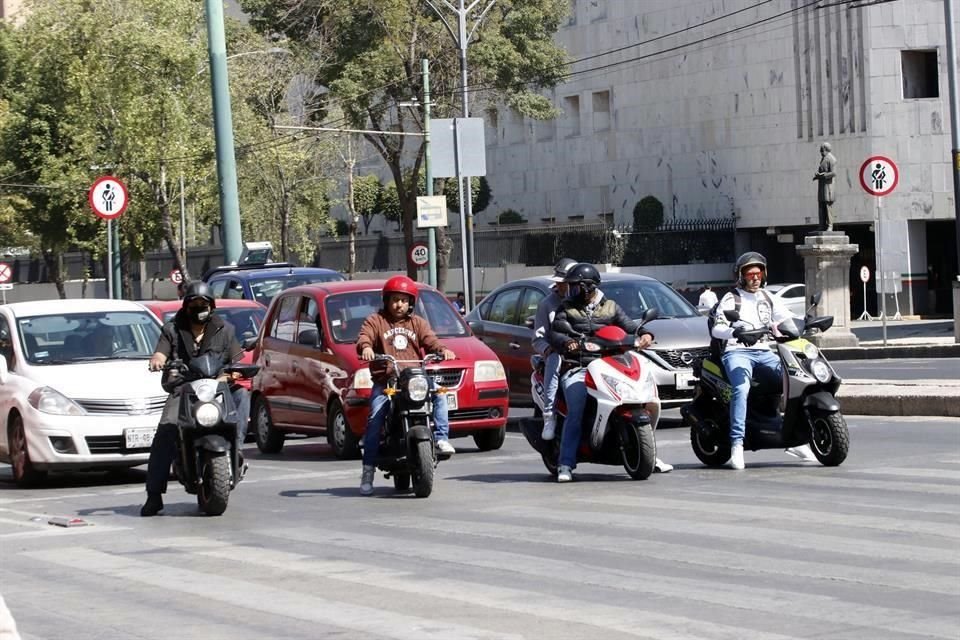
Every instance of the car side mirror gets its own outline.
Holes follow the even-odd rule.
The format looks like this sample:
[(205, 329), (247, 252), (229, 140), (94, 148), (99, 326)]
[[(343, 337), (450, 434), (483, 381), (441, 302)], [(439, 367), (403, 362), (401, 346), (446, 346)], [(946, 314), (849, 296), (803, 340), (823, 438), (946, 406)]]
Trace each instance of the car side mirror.
[(734, 310), (724, 310), (724, 315), (729, 322), (735, 322), (740, 320), (740, 315), (738, 311)]
[(524, 325), (528, 328), (533, 328), (534, 326), (535, 320), (535, 316), (529, 316), (524, 320)]
[(468, 321), (468, 325), (474, 334), (483, 335), (482, 327), (482, 323), (474, 320)]
[(319, 332), (315, 329), (305, 329), (300, 332), (298, 338), (298, 344), (315, 347), (320, 346)]
[(9, 374), (6, 357), (1, 355), (0, 356), (0, 384), (4, 384), (8, 381)]

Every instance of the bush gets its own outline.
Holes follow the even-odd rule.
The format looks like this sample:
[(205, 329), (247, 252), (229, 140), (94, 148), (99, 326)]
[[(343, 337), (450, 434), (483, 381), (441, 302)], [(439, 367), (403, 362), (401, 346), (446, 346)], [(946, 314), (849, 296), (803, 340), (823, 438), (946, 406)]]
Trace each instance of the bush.
[(638, 202), (633, 211), (633, 231), (654, 231), (662, 225), (664, 217), (664, 209), (662, 204), (655, 196), (646, 196)]
[(502, 225), (526, 223), (526, 221), (519, 212), (512, 209), (505, 209), (498, 217), (498, 223)]

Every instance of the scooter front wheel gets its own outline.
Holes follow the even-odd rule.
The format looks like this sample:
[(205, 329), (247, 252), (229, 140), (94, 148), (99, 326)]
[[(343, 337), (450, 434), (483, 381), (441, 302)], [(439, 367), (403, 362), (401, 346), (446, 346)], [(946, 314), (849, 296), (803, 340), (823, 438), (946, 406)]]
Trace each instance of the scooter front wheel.
[(844, 461), (848, 454), (849, 448), (849, 433), (847, 425), (841, 413), (816, 410), (811, 410), (810, 415), (811, 438), (810, 445), (815, 457), (825, 466), (838, 466)]
[(434, 445), (432, 441), (428, 440), (417, 442), (417, 459), (412, 479), (413, 483), (413, 489), (417, 498), (428, 498), (432, 491), (434, 480)]
[(712, 420), (708, 419), (691, 425), (690, 434), (691, 446), (697, 458), (704, 464), (710, 467), (720, 467), (727, 463), (731, 455), (731, 447), (728, 432)]
[(223, 515), (227, 507), (230, 490), (230, 461), (226, 455), (211, 456), (205, 453), (201, 459), (201, 484), (197, 496), (198, 505), (202, 511), (208, 515), (215, 516)]
[(624, 469), (633, 480), (645, 480), (653, 473), (656, 461), (656, 443), (652, 425), (648, 424), (628, 424), (621, 429), (621, 450)]

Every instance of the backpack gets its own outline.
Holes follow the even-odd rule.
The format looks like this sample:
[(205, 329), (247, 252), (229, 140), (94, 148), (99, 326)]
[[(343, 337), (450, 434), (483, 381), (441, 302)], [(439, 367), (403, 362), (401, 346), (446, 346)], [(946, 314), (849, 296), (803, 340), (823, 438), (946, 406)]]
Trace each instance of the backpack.
[[(727, 340), (712, 337), (712, 330), (715, 325), (715, 315), (726, 295), (719, 298), (717, 303), (711, 309), (707, 319), (708, 333), (710, 336), (710, 359), (716, 362), (721, 362), (721, 357), (726, 348)], [(733, 310), (739, 313), (741, 307), (742, 299), (737, 289), (734, 288), (729, 291), (733, 294), (735, 305)], [(760, 291), (770, 306), (772, 311), (773, 304), (769, 294), (765, 289), (761, 288)]]

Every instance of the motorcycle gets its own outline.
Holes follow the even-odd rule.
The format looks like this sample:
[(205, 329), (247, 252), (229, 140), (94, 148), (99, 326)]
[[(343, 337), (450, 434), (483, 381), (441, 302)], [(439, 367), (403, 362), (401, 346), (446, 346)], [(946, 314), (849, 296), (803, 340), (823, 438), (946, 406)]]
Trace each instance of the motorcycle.
[[(437, 450), (433, 426), (433, 401), (427, 366), (431, 362), (444, 360), (441, 355), (429, 354), (421, 360), (404, 361), (385, 354), (378, 354), (373, 361), (384, 361), (393, 365), (393, 370), (397, 372), (399, 363), (409, 363), (418, 365), (404, 369), (389, 379), (385, 391), (390, 401), (390, 408), (381, 437), (376, 466), (385, 473), (385, 477), (393, 479), (395, 490), (408, 491), (412, 483), (414, 494), (419, 498), (430, 497), (434, 484), (434, 472), (438, 462), (451, 457)], [(432, 393), (444, 393), (445, 389), (439, 386)]]
[[(752, 380), (748, 398), (744, 450), (779, 449), (808, 445), (819, 462), (826, 466), (837, 466), (846, 459), (849, 448), (849, 432), (835, 395), (842, 381), (819, 348), (806, 338), (829, 329), (833, 323), (833, 316), (811, 317), (808, 312), (806, 319), (792, 318), (778, 325), (776, 333), (766, 328), (744, 331), (743, 336), (749, 339), (770, 336), (775, 340), (772, 349), (780, 358), (783, 374), (781, 380)], [(690, 428), (691, 445), (697, 458), (707, 466), (718, 467), (727, 463), (731, 454), (729, 431), (729, 404), (732, 397), (732, 389), (721, 361), (712, 356), (694, 364), (694, 373), (699, 377), (692, 402), (681, 408), (683, 419)], [(723, 313), (731, 323), (739, 320), (739, 312), (728, 310)]]
[(164, 389), (177, 397), (177, 455), (174, 462), (175, 476), (187, 492), (196, 495), (199, 508), (206, 514), (217, 516), (225, 513), (230, 493), (242, 479), (245, 469), (237, 431), (238, 415), (228, 382), (220, 379), (223, 374), (239, 373), (242, 380), (252, 378), (259, 370), (259, 366), (231, 364), (225, 367), (221, 359), (213, 354), (204, 354), (185, 363), (181, 360), (170, 361), (165, 366)]
[[(588, 395), (583, 417), (581, 441), (576, 461), (610, 465), (622, 465), (632, 479), (644, 480), (653, 473), (656, 462), (656, 443), (654, 434), (660, 415), (660, 402), (655, 381), (648, 360), (636, 351), (638, 338), (615, 326), (604, 326), (592, 336), (578, 336), (579, 348), (575, 355), (565, 354), (555, 411), (556, 421), (555, 437), (548, 441), (542, 440), (542, 419), (526, 419), (521, 422), (521, 430), (529, 444), (539, 453), (548, 472), (555, 477), (558, 473), (560, 446), (567, 409), (562, 394), (563, 380), (585, 366), (587, 370), (585, 382)], [(544, 364), (542, 356), (536, 355), (530, 359), (534, 369), (531, 378), (532, 396), (536, 407), (543, 413)], [(657, 310), (651, 308), (644, 313), (641, 326), (657, 317)], [(562, 330), (569, 335), (578, 335), (566, 326)]]

